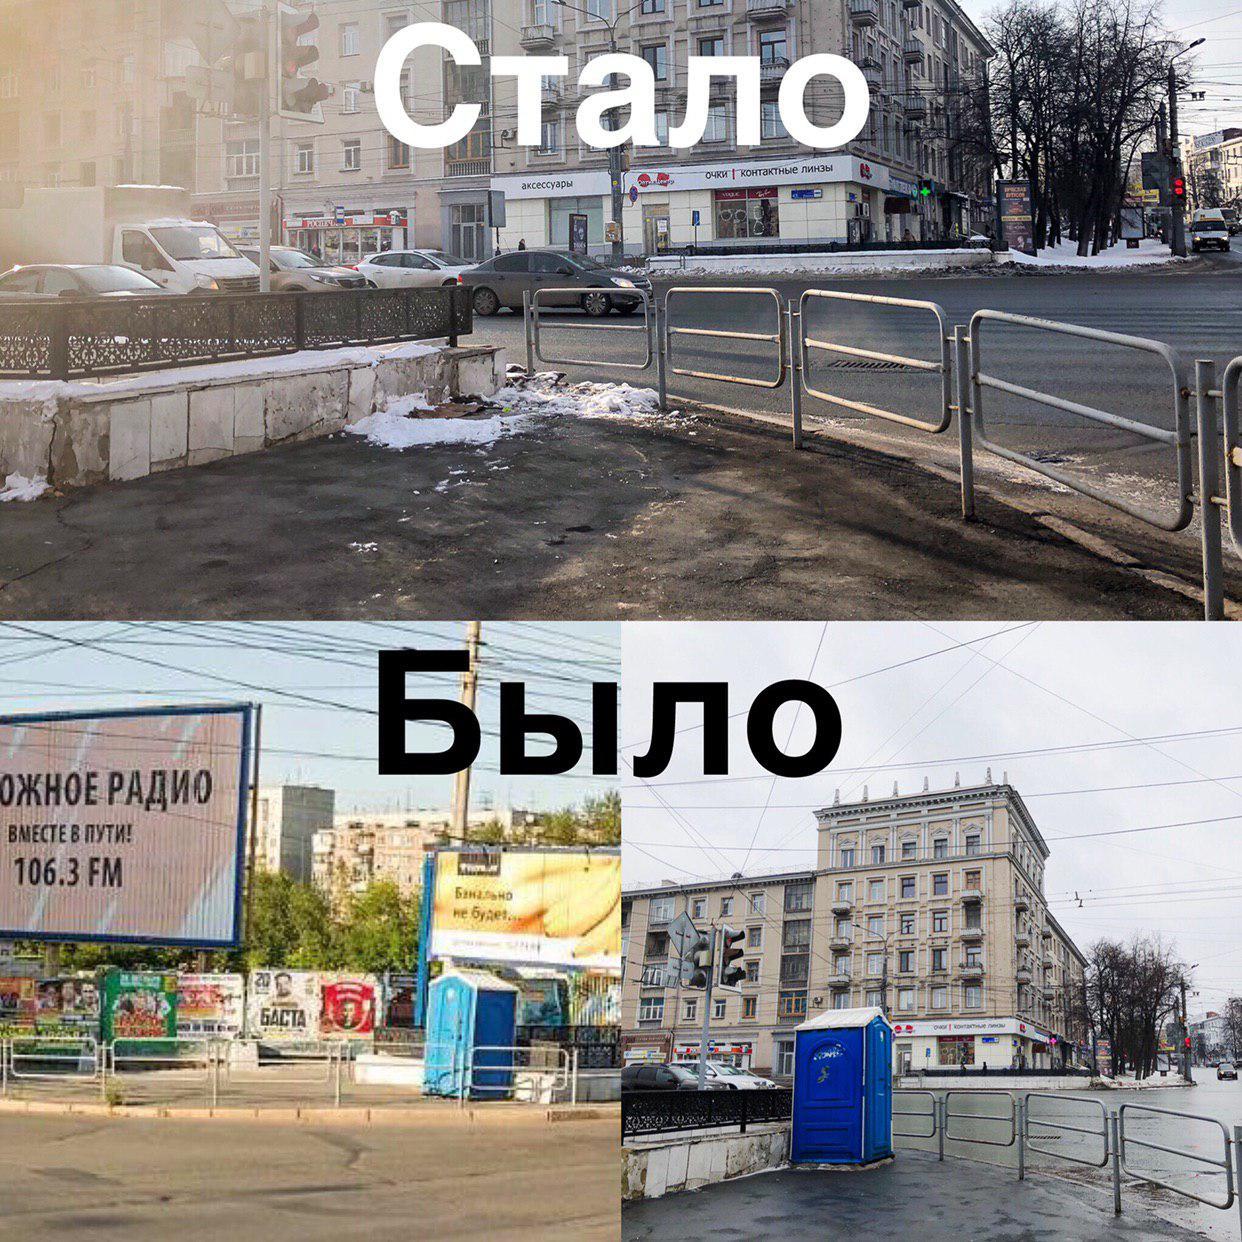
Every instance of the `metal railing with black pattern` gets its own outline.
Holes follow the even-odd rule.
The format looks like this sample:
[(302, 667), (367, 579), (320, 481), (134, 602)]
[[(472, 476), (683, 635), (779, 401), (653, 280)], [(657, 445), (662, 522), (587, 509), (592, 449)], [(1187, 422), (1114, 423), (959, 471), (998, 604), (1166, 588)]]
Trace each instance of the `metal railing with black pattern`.
[(743, 1134), (749, 1125), (772, 1122), (789, 1122), (792, 1114), (792, 1089), (712, 1090), (622, 1091), (622, 1133), (625, 1138), (689, 1130), (738, 1127)]
[(153, 371), (190, 365), (261, 358), (311, 350), (445, 338), (451, 347), (474, 330), (469, 290), (457, 285), (441, 287), (233, 294), (68, 301), (55, 298), (0, 302), (0, 377), (63, 380)]

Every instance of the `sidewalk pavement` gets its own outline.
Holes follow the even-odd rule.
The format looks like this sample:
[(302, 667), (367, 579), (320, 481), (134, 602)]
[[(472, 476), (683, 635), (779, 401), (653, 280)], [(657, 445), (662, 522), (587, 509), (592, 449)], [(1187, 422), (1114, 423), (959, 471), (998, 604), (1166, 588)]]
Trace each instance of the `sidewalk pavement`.
[(1018, 1183), (1012, 1171), (961, 1159), (940, 1163), (934, 1155), (902, 1150), (893, 1162), (872, 1169), (835, 1172), (789, 1169), (742, 1178), (694, 1191), (622, 1206), (622, 1242), (675, 1238), (682, 1242), (713, 1242), (717, 1239), (781, 1238), (782, 1242), (822, 1242), (826, 1239), (918, 1238), (922, 1242), (962, 1242), (963, 1238), (985, 1239), (989, 1242), (1063, 1242), (1067, 1239), (1191, 1240), (1202, 1236), (1159, 1220), (1127, 1201), (1121, 1218), (1114, 1218), (1109, 1196), (1052, 1178), (1037, 1176)]
[[(0, 616), (12, 618), (223, 618), (280, 615), (292, 618), (517, 617), (527, 619), (694, 618), (1192, 619), (1202, 614), (1196, 600), (1084, 548), (1029, 514), (984, 494), (975, 523), (961, 521), (957, 486), (894, 451), (810, 435), (807, 452), (793, 452), (782, 430), (727, 417), (569, 417), (562, 413), (526, 419), (520, 431), (483, 446), (430, 445), (399, 452), (339, 436), (119, 484), (104, 485), (0, 508)], [(1178, 568), (1191, 581), (1194, 557)]]

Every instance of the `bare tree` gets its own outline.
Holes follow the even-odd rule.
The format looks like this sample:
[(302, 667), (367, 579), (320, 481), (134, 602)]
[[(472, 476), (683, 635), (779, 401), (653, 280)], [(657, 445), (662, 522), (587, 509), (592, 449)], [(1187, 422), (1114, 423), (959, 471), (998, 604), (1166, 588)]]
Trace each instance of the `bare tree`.
[(1232, 997), (1227, 1001), (1224, 1013), (1225, 1025), (1225, 1044), (1227, 1052), (1235, 1061), (1242, 1057), (1242, 997)]

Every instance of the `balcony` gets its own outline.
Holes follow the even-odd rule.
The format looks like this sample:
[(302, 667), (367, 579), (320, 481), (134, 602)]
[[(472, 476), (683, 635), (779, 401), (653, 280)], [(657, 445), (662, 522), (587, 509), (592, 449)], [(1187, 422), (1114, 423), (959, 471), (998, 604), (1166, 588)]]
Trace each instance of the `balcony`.
[(981, 902), (983, 897), (981, 890), (974, 888), (966, 888), (960, 895), (959, 901), (966, 903)]
[(1015, 943), (1018, 948), (1029, 948), (1032, 940), (1031, 934), (1027, 931), (1020, 931), (1015, 936)]
[(1041, 934), (1044, 940), (1049, 941), (1053, 939), (1053, 932), (1049, 929), (1046, 928), (1042, 930)]
[(832, 903), (830, 909), (835, 914), (849, 914), (853, 908), (853, 901), (850, 899), (838, 899)]
[(790, 68), (790, 61), (783, 57), (775, 57), (761, 62), (760, 69), (760, 80), (761, 86), (778, 85)]
[(749, 18), (754, 21), (782, 18), (792, 6), (793, 0), (746, 0), (746, 11)]
[(879, 0), (850, 0), (849, 8), (851, 22), (859, 26), (874, 26), (878, 24), (879, 16)]
[(1032, 976), (1031, 971), (1025, 967), (1021, 967), (1016, 972), (1015, 978), (1018, 983), (1027, 984), (1031, 982)]
[(1029, 912), (1030, 908), (1030, 903), (1029, 898), (1024, 895), (1018, 895), (1014, 901), (1014, 909), (1015, 913), (1022, 913)]
[(480, 158), (482, 159), (458, 160), (447, 160), (445, 164), (445, 177), (468, 177), (489, 176), (492, 172), (492, 164), (490, 158)]
[(869, 87), (879, 89), (883, 84), (883, 67), (876, 61), (868, 58), (861, 61), (861, 69)]
[(920, 40), (912, 36), (907, 36), (903, 42), (903, 59), (907, 65), (917, 66), (922, 64), (924, 55), (923, 46)]
[(1042, 964), (1046, 967), (1053, 967), (1057, 964), (1054, 955), (1049, 951), (1045, 950), (1042, 956)]
[(541, 96), (544, 103), (554, 104), (559, 103), (562, 97), (563, 88), (561, 83), (555, 80), (545, 80), (541, 85)]
[(848, 972), (843, 974), (836, 974), (830, 977), (828, 981), (829, 988), (836, 989), (847, 988), (851, 986), (852, 980), (852, 975)]
[(847, 950), (852, 948), (853, 942), (852, 934), (848, 933), (833, 932), (829, 940), (830, 949), (839, 950)]
[(982, 940), (984, 936), (984, 930), (982, 926), (968, 926), (961, 929), (960, 938), (964, 941), (973, 942)]
[(978, 979), (982, 978), (984, 971), (984, 967), (982, 963), (962, 963), (960, 967), (960, 974), (963, 979)]
[(521, 27), (519, 41), (522, 47), (531, 50), (545, 50), (554, 47), (558, 32), (551, 23), (539, 23)]

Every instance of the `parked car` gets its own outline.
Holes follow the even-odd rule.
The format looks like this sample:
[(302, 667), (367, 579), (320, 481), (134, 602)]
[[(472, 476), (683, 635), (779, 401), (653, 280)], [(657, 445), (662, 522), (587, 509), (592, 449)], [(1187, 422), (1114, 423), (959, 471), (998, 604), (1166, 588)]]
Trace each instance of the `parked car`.
[(1238, 1071), (1234, 1064), (1222, 1061), (1217, 1067), (1217, 1080), (1232, 1080), (1236, 1081), (1238, 1077)]
[(1231, 247), (1230, 233), (1226, 221), (1219, 214), (1215, 216), (1205, 216), (1194, 221), (1191, 226), (1191, 245), (1194, 252), (1212, 248), (1228, 251)]
[[(707, 1081), (716, 1083), (727, 1089), (773, 1089), (776, 1085), (772, 1080), (756, 1075), (725, 1062), (708, 1060), (705, 1067), (705, 1076)], [(698, 1062), (694, 1061), (674, 1064), (691, 1072), (697, 1080)]]
[[(622, 1090), (698, 1090), (698, 1077), (680, 1065), (656, 1064), (637, 1064), (624, 1067), (622, 1073)], [(724, 1089), (723, 1084), (708, 1081), (708, 1089)]]
[(470, 269), (470, 265), (464, 260), (441, 251), (419, 250), (391, 250), (365, 256), (355, 269), (378, 287), (432, 287), (457, 284), (461, 275)]
[[(270, 247), (270, 286), (273, 291), (290, 291), (295, 290), (316, 292), (343, 289), (359, 289), (368, 287), (367, 277), (350, 267), (326, 265), (320, 260), (300, 249), (283, 245)], [(239, 247), (242, 255), (259, 267), (259, 251), (257, 247)]]
[(168, 296), (172, 293), (142, 274), (124, 265), (98, 264), (38, 264), (16, 267), (0, 276), (0, 298), (9, 300), (32, 297), (58, 297), (80, 299), (149, 296)]
[(631, 314), (637, 310), (651, 290), (651, 283), (645, 276), (610, 268), (587, 256), (554, 250), (510, 251), (494, 257), (462, 274), (462, 283), (473, 289), (472, 298), (475, 312), (482, 316), (494, 315), (502, 306), (519, 311), (523, 305), (523, 294), (542, 288), (567, 288), (573, 290), (540, 299), (540, 306), (580, 307), (590, 316), (605, 316), (611, 310), (621, 314)]

